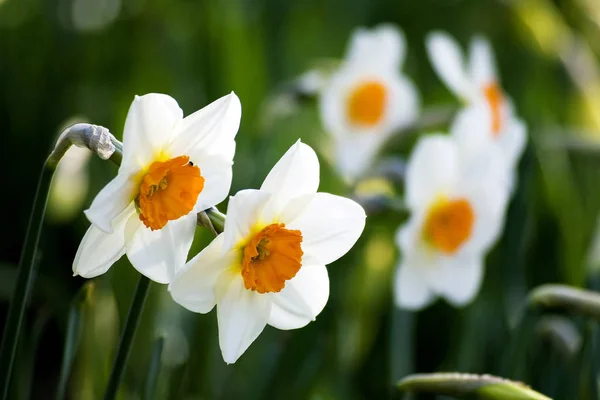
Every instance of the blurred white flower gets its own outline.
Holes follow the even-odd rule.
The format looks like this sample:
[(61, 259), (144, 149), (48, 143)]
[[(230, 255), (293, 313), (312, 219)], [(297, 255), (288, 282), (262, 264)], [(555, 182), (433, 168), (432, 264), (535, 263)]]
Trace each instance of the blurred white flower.
[(484, 257), (499, 235), (503, 221), (503, 212), (508, 196), (505, 171), (501, 166), (500, 153), (492, 149), (480, 157), (478, 163), (464, 158), (458, 145), (452, 137), (441, 135), (429, 135), (419, 140), (407, 164), (405, 200), (411, 215), (408, 221), (397, 232), (396, 241), (401, 251), (401, 261), (395, 277), (395, 301), (399, 307), (409, 309), (420, 309), (431, 303), (439, 295), (455, 306), (462, 306), (471, 301), (477, 293), (482, 279)]
[(329, 280), (326, 265), (343, 256), (355, 243), (363, 231), (366, 216), (361, 206), (351, 200), (325, 193), (317, 193), (319, 182), (319, 162), (313, 150), (300, 141), (291, 147), (270, 172), (259, 190), (242, 190), (230, 199), (224, 231), (212, 243), (186, 264), (186, 268), (169, 284), (169, 290), (175, 301), (193, 312), (207, 313), (217, 304), (220, 348), (225, 362), (232, 363), (238, 359), (268, 324), (279, 329), (296, 329), (304, 326), (316, 318), (326, 304), (329, 294)]
[(197, 213), (222, 201), (228, 194), (232, 177), (232, 161), (235, 149), (235, 139), (241, 116), (241, 105), (236, 95), (232, 93), (185, 118), (176, 101), (167, 95), (151, 94), (134, 98), (126, 120), (123, 137), (123, 159), (116, 177), (101, 190), (85, 214), (92, 224), (82, 240), (73, 264), (74, 274), (88, 278), (103, 274), (125, 253), (132, 264), (140, 273), (159, 283), (168, 283), (178, 269), (184, 266), (194, 236)]
[(419, 96), (412, 82), (399, 71), (405, 59), (406, 44), (403, 34), (392, 25), (382, 25), (371, 30), (357, 29), (352, 36), (345, 60), (325, 83), (321, 82), (320, 111), (324, 126), (334, 139), (335, 163), (342, 174), (349, 179), (354, 179), (361, 175), (372, 163), (375, 156), (383, 143), (393, 132), (414, 122), (419, 111)]
[(64, 222), (70, 220), (82, 210), (89, 188), (89, 176), (88, 165), (92, 153), (86, 148), (71, 146), (62, 158), (55, 171), (50, 189), (47, 208), (48, 216), (51, 220)]
[[(514, 170), (526, 144), (526, 128), (523, 122), (515, 116), (511, 100), (503, 91), (497, 75), (493, 53), (488, 41), (480, 37), (474, 38), (471, 42), (468, 62), (465, 58), (457, 42), (446, 33), (434, 32), (427, 36), (426, 45), (430, 59), (436, 72), (449, 89), (458, 97), (466, 103), (466, 107), (456, 117), (451, 132), (468, 156), (477, 156), (487, 146), (497, 146), (503, 155), (503, 159), (510, 172)], [(514, 172), (511, 172), (510, 187), (514, 187)]]

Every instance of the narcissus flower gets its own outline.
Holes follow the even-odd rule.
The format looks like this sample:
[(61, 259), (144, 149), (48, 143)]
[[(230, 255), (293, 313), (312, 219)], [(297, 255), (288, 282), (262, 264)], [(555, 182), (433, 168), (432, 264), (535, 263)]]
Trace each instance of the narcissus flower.
[(92, 223), (80, 244), (73, 266), (74, 274), (89, 278), (102, 274), (125, 253), (138, 272), (159, 283), (169, 283), (176, 271), (184, 266), (196, 226), (196, 214), (223, 201), (229, 192), (232, 176), (232, 161), (235, 150), (235, 139), (241, 116), (241, 105), (236, 95), (232, 93), (185, 118), (176, 101), (167, 95), (151, 94), (135, 98), (126, 119), (123, 137), (123, 158), (117, 176), (101, 190), (85, 214)]
[(482, 155), (477, 165), (470, 159), (466, 164), (460, 148), (452, 137), (439, 135), (424, 136), (417, 144), (407, 164), (405, 199), (411, 214), (409, 220), (397, 232), (396, 241), (401, 251), (401, 260), (395, 279), (395, 302), (401, 308), (418, 309), (426, 306), (439, 295), (454, 305), (461, 306), (471, 301), (478, 291), (482, 279), (484, 256), (497, 238), (503, 222), (503, 212), (508, 196), (503, 169), (498, 167), (500, 155), (497, 151)]
[(351, 179), (358, 177), (369, 167), (384, 141), (395, 131), (408, 125), (416, 119), (419, 108), (419, 100), (417, 92), (411, 81), (399, 71), (405, 59), (406, 44), (403, 34), (392, 25), (382, 25), (372, 30), (358, 29), (353, 34), (346, 57), (339, 69), (333, 73), (321, 89), (320, 104), (321, 117), (325, 128), (334, 138), (335, 162), (342, 174)]
[(492, 50), (488, 41), (476, 36), (471, 42), (468, 62), (466, 61), (458, 44), (446, 33), (436, 32), (428, 35), (426, 42), (429, 57), (436, 72), (449, 89), (458, 97), (466, 103), (466, 108), (457, 115), (452, 132), (459, 144), (472, 155), (477, 155), (486, 146), (497, 146), (500, 150), (507, 168), (513, 170), (524, 149), (526, 141), (526, 126), (516, 117), (511, 100), (503, 91), (497, 74)]
[(168, 286), (174, 300), (191, 311), (207, 314), (216, 304), (219, 330), (219, 341), (224, 361), (234, 363), (268, 324), (279, 329), (296, 329), (304, 326), (316, 318), (326, 304), (329, 294), (329, 281), (326, 265), (343, 256), (354, 244), (362, 233), (365, 223), (365, 213), (361, 206), (349, 199), (325, 193), (317, 193), (319, 182), (319, 163), (315, 153), (309, 146), (299, 142), (289, 149), (268, 175), (259, 190), (242, 190), (230, 199), (224, 230), (213, 242), (190, 261), (185, 268)]

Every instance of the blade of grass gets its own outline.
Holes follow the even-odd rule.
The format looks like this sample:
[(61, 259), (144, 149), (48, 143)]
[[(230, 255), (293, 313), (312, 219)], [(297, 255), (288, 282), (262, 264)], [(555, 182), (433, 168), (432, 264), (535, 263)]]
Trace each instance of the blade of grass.
[(579, 389), (578, 398), (582, 400), (599, 400), (598, 387), (598, 365), (595, 355), (595, 351), (597, 346), (596, 339), (597, 328), (595, 321), (589, 321), (585, 329), (584, 345), (581, 352)]
[(155, 341), (147, 373), (143, 400), (151, 400), (155, 398), (155, 392), (161, 367), (161, 359), (164, 343), (164, 338), (160, 337)]
[(56, 400), (66, 399), (66, 391), (69, 378), (71, 374), (71, 370), (80, 342), (83, 329), (83, 318), (82, 308), (91, 291), (94, 289), (94, 282), (90, 282), (83, 286), (73, 301), (70, 308), (67, 324), (65, 343), (58, 386), (57, 385)]
[(139, 323), (145, 302), (150, 288), (151, 280), (145, 276), (141, 275), (137, 285), (133, 300), (128, 314), (120, 341), (110, 377), (106, 389), (104, 397), (105, 400), (112, 400), (116, 398), (117, 391), (122, 379), (125, 368), (133, 342), (136, 330)]
[(392, 391), (390, 398), (398, 398), (397, 391), (393, 389), (395, 383), (403, 377), (408, 375), (414, 372), (414, 357), (412, 348), (415, 337), (416, 320), (414, 312), (401, 310), (392, 305), (392, 312), (391, 347), (391, 359), (390, 361), (392, 385), (390, 387)]
[(512, 379), (525, 379), (525, 374), (527, 370), (528, 358), (528, 353), (529, 343), (532, 337), (534, 329), (539, 313), (531, 308), (526, 306), (518, 322), (507, 352), (503, 364), (503, 371), (504, 375)]

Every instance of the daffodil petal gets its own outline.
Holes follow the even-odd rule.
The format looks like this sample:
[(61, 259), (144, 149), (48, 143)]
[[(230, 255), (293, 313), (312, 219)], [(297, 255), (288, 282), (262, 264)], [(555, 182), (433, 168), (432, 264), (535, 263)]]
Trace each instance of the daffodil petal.
[(232, 178), (232, 160), (222, 155), (211, 155), (207, 154), (200, 157), (194, 162), (200, 169), (200, 173), (205, 180), (203, 189), (198, 196), (194, 210), (197, 213), (220, 203), (227, 197), (231, 186)]
[(439, 263), (439, 267), (436, 271), (431, 273), (429, 277), (433, 290), (439, 295), (444, 297), (451, 304), (458, 307), (463, 306), (472, 301), (477, 294), (481, 285), (483, 274), (483, 264), (481, 256), (458, 257), (447, 257)]
[(348, 252), (361, 235), (365, 225), (366, 215), (364, 209), (355, 201), (342, 197), (326, 193), (316, 193), (304, 211), (293, 220), (286, 223), (287, 229), (299, 229), (303, 235), (302, 248), (304, 252), (303, 264), (312, 263), (328, 264), (338, 259)]
[(114, 220), (114, 232), (109, 234), (102, 231), (92, 224), (85, 234), (78, 248), (73, 264), (73, 269), (74, 275), (79, 275), (85, 278), (92, 278), (100, 275), (106, 272), (125, 252), (124, 232), (125, 224), (131, 215), (135, 214), (133, 203)]
[(199, 313), (207, 313), (216, 305), (216, 300), (214, 288), (220, 274), (228, 268), (239, 258), (239, 254), (234, 251), (232, 251), (223, 256), (222, 251), (224, 240), (224, 235), (220, 234), (205, 248), (188, 262), (184, 268), (171, 282), (168, 289), (174, 301), (191, 311)]
[(120, 171), (138, 171), (153, 161), (155, 156), (165, 149), (170, 142), (174, 127), (183, 118), (183, 113), (175, 100), (168, 95), (153, 93), (141, 96), (136, 96), (130, 108), (126, 119), (123, 136), (123, 159), (121, 164)]
[(238, 192), (237, 194), (231, 197), (228, 204), (227, 215), (224, 228), (224, 243), (223, 252), (227, 251), (239, 243), (240, 240), (247, 238), (255, 224), (260, 222), (263, 208), (272, 195), (261, 190), (247, 189)]
[(458, 44), (451, 36), (443, 32), (434, 32), (427, 35), (426, 40), (426, 47), (429, 58), (436, 73), (449, 89), (457, 96), (463, 98), (468, 98), (471, 96), (473, 83), (467, 74), (467, 70), (463, 53)]
[[(468, 144), (463, 145), (459, 144), (461, 149), (462, 175), (460, 186), (454, 195), (471, 199), (475, 204), (477, 220), (485, 220), (487, 215), (502, 219), (509, 199), (514, 177), (501, 148), (494, 143), (484, 144), (477, 149), (467, 150)], [(464, 136), (463, 141), (469, 136)], [(486, 223), (491, 222), (487, 219)]]
[[(476, 216), (470, 238), (462, 247), (461, 253), (466, 254), (481, 254), (487, 252), (496, 241), (502, 232), (504, 216), (509, 198), (509, 187), (504, 183), (497, 181), (495, 183), (480, 181), (481, 186), (474, 190), (469, 195), (470, 201)], [(494, 174), (490, 172), (490, 180), (493, 180)]]
[(418, 209), (432, 202), (436, 196), (454, 188), (460, 177), (460, 169), (459, 150), (454, 140), (450, 137), (437, 134), (422, 137), (415, 147), (407, 164), (406, 179), (406, 202), (409, 208)]
[(381, 147), (386, 137), (381, 135), (373, 135), (366, 134), (362, 135), (353, 135), (343, 138), (335, 139), (335, 150), (336, 164), (341, 173), (346, 179), (353, 180), (363, 175), (372, 164)]
[(127, 257), (136, 270), (156, 282), (166, 284), (184, 267), (190, 247), (192, 243), (196, 225), (196, 216), (193, 212), (176, 220), (170, 221), (161, 229), (153, 231), (146, 227), (139, 219), (137, 214), (130, 217), (125, 227), (125, 240)]
[[(269, 205), (266, 209), (276, 215), (281, 212), (290, 200), (296, 197), (308, 194), (316, 193), (319, 185), (319, 162), (316, 154), (311, 147), (299, 141), (297, 141), (274, 166), (265, 179), (260, 190), (273, 194)], [(265, 216), (266, 219), (271, 219), (270, 216)]]
[(116, 177), (103, 188), (95, 197), (89, 209), (85, 210), (84, 213), (90, 222), (106, 233), (113, 233), (113, 220), (125, 210), (133, 202), (136, 183), (129, 174), (119, 173)]
[(316, 316), (322, 311), (326, 304), (329, 296), (329, 279), (327, 270), (324, 265), (303, 265), (294, 278), (286, 282), (285, 288), (281, 291), (273, 295), (273, 302), (268, 322), (268, 324), (278, 329), (287, 330), (300, 328), (315, 320)]
[(235, 137), (239, 128), (241, 116), (241, 106), (239, 98), (232, 92), (190, 115), (183, 119), (176, 127), (172, 143), (169, 147), (174, 154), (188, 154), (194, 162), (200, 162), (200, 157), (205, 154), (219, 155), (230, 160), (234, 157), (235, 145)]
[(478, 101), (473, 102), (468, 106), (459, 111), (452, 122), (450, 130), (450, 134), (457, 142), (460, 153), (461, 159), (466, 160), (479, 156), (487, 147), (496, 145), (492, 130), (492, 115), (486, 102), (483, 98)]
[(426, 278), (419, 270), (417, 266), (410, 265), (410, 262), (404, 260), (399, 267), (396, 272), (394, 280), (394, 294), (395, 304), (401, 308), (411, 310), (419, 310), (424, 308), (428, 305), (435, 299), (435, 295), (428, 286)]
[(416, 249), (419, 245), (419, 240), (421, 236), (419, 231), (422, 227), (424, 217), (424, 213), (422, 212), (413, 212), (405, 223), (398, 228), (395, 235), (395, 243), (400, 249), (402, 253), (408, 252), (412, 249)]
[(512, 117), (508, 122), (507, 126), (500, 139), (500, 146), (504, 154), (507, 163), (511, 169), (515, 169), (521, 157), (526, 145), (527, 139), (527, 128), (523, 121)]
[(474, 37), (470, 43), (469, 60), (470, 72), (476, 84), (480, 86), (492, 83), (498, 84), (497, 79), (497, 74), (495, 68), (495, 62), (493, 53), (489, 41), (481, 37)]
[(419, 93), (412, 81), (403, 75), (396, 75), (388, 82), (388, 90), (390, 90), (390, 98), (386, 113), (386, 118), (389, 132), (386, 137), (398, 130), (406, 127), (415, 122), (418, 118), (421, 106), (421, 102)]
[(403, 33), (393, 25), (389, 24), (383, 24), (371, 29), (360, 28), (355, 30), (350, 41), (347, 58), (348, 62), (362, 64), (372, 62), (376, 62), (382, 64), (391, 69), (398, 69), (404, 61), (406, 50), (406, 41)]
[(224, 361), (229, 364), (234, 363), (247, 349), (263, 330), (269, 318), (272, 300), (270, 296), (262, 295), (244, 288), (243, 280), (240, 274), (232, 274), (227, 272), (220, 275), (216, 285), (217, 305), (217, 314), (219, 333), (219, 343)]

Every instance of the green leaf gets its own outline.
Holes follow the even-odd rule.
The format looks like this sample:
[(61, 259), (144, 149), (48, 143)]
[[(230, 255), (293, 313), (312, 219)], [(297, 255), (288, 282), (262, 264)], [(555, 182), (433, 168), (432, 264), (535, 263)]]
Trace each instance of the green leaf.
[(536, 308), (555, 309), (564, 310), (572, 314), (582, 315), (588, 317), (600, 320), (600, 294), (593, 292), (565, 285), (553, 284), (547, 284), (534, 289), (529, 296), (529, 305)]
[(160, 336), (154, 343), (151, 357), (148, 368), (145, 386), (144, 395), (144, 400), (151, 400), (156, 398), (156, 389), (160, 371), (161, 367), (161, 358), (163, 350), (164, 342), (164, 338)]
[(549, 400), (550, 398), (534, 391), (522, 383), (488, 375), (482, 375), (455, 373), (435, 373), (431, 374), (419, 374), (411, 375), (403, 379), (397, 384), (397, 388), (402, 391), (415, 392), (426, 392), (454, 396), (460, 398), (468, 398), (498, 400), (502, 399), (523, 400)]
[(94, 289), (94, 282), (90, 281), (83, 285), (74, 299), (69, 310), (69, 314), (67, 323), (65, 343), (58, 386), (56, 396), (57, 399), (65, 399), (66, 391), (74, 360), (81, 341), (81, 337), (83, 329), (83, 309), (87, 300)]

